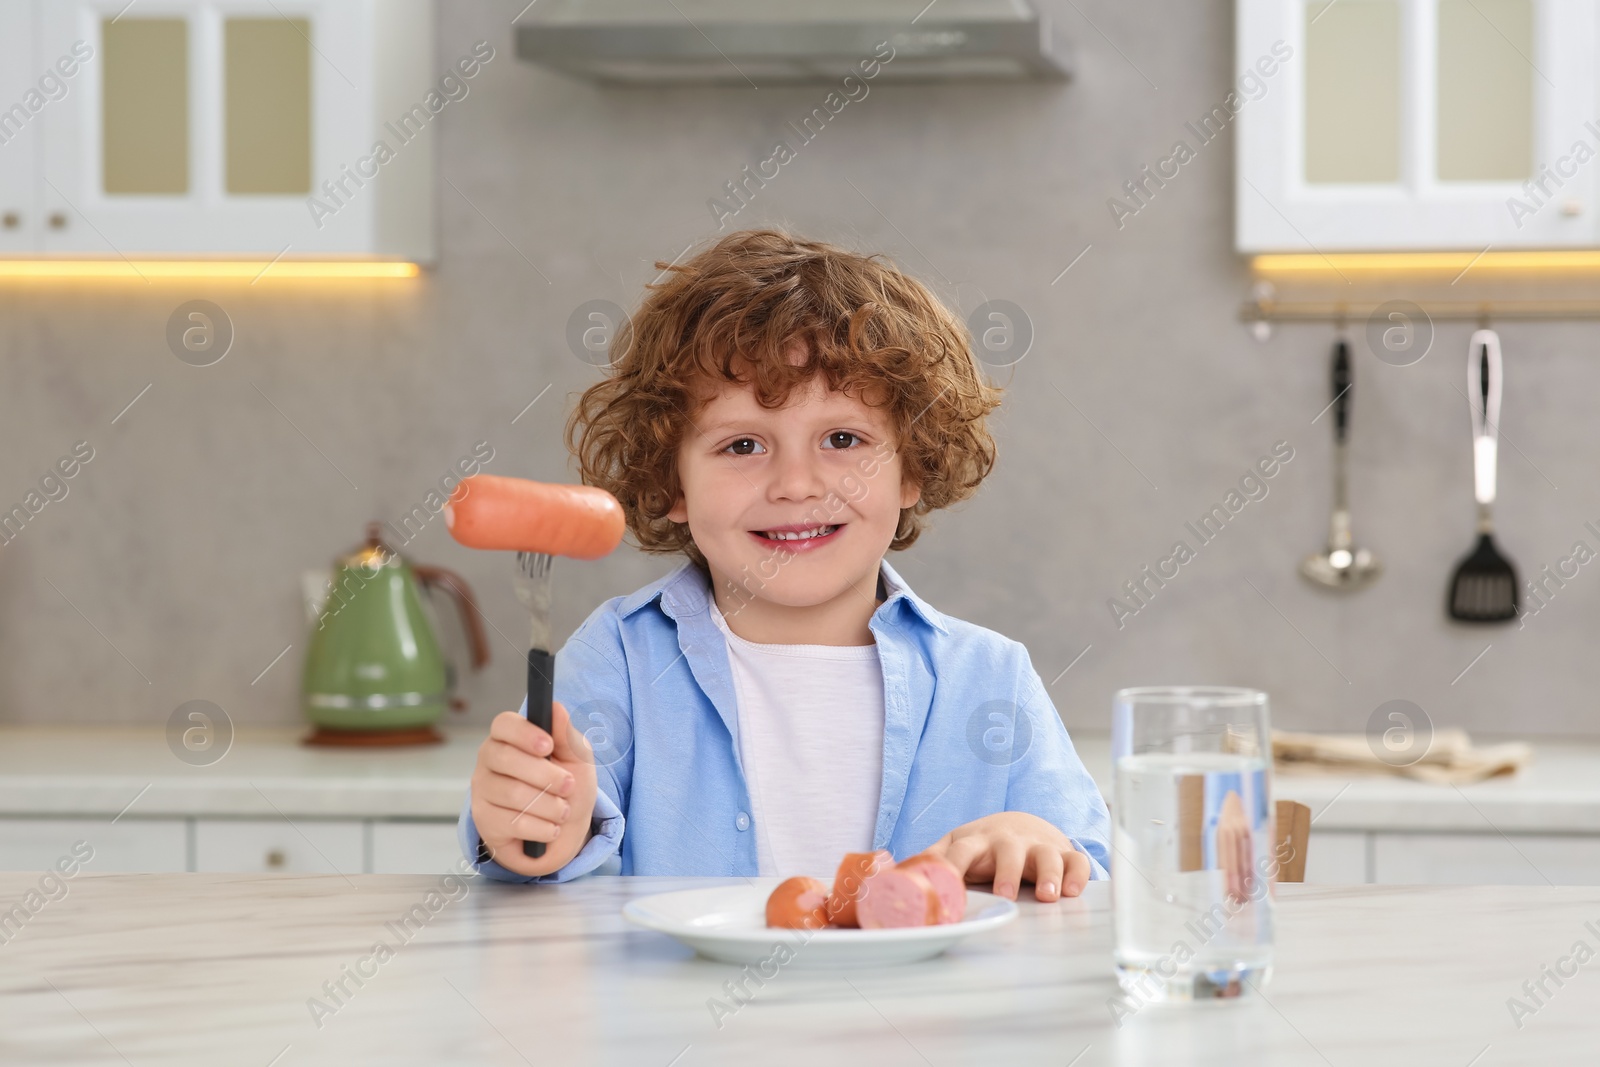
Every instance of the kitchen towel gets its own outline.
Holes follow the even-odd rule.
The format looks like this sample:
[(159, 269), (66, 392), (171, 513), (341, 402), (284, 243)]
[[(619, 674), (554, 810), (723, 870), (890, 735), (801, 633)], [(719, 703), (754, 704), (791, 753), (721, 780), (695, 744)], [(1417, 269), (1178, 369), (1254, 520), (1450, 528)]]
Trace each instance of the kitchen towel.
[(1324, 771), (1332, 773), (1366, 772), (1401, 776), (1438, 784), (1463, 785), (1515, 772), (1532, 759), (1532, 748), (1524, 742), (1510, 742), (1475, 748), (1465, 730), (1449, 729), (1435, 731), (1425, 755), (1414, 762), (1400, 766), (1379, 757), (1365, 734), (1313, 734), (1273, 730), (1273, 753), (1278, 771)]

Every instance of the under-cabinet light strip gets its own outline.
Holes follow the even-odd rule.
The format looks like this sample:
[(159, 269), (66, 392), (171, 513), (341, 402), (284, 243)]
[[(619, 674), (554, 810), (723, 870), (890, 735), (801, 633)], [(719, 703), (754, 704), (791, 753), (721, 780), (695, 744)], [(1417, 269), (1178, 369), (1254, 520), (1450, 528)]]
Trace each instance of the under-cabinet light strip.
[(140, 281), (159, 279), (235, 279), (268, 281), (294, 279), (389, 279), (418, 277), (420, 270), (416, 263), (391, 261), (334, 261), (286, 260), (273, 261), (147, 260), (110, 260), (0, 259), (0, 279), (98, 279)]
[(1458, 252), (1319, 253), (1265, 254), (1252, 257), (1252, 269), (1259, 275), (1366, 273), (1456, 273), (1470, 269), (1474, 273), (1498, 271), (1541, 272), (1600, 272), (1600, 249)]

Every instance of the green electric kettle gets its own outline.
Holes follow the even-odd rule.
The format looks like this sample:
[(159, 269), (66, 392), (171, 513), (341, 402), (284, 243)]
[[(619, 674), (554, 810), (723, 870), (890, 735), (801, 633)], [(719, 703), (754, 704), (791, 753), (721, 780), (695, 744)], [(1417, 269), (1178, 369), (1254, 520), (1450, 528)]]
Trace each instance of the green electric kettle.
[(383, 542), (380, 523), (370, 523), (366, 543), (337, 561), (327, 596), (311, 634), (302, 677), (303, 709), (314, 730), (305, 740), (307, 744), (361, 746), (429, 743), (444, 740), (433, 725), (452, 702), (453, 674), (423, 603), (424, 591), (436, 588), (448, 592), (458, 607), (474, 671), (489, 661), (489, 651), (475, 598), (463, 578), (442, 568), (411, 564)]

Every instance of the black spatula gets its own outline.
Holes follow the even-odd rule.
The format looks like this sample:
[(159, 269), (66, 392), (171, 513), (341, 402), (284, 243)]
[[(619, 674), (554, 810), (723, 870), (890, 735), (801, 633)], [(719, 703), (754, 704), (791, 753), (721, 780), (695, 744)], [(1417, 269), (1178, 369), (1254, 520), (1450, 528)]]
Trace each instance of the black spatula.
[(1451, 582), (1447, 606), (1448, 615), (1455, 620), (1473, 623), (1501, 623), (1518, 617), (1517, 575), (1512, 563), (1499, 552), (1492, 538), (1492, 509), (1496, 494), (1497, 453), (1502, 383), (1502, 366), (1499, 336), (1492, 330), (1480, 329), (1471, 336), (1468, 363), (1469, 400), (1474, 446), (1474, 483), (1478, 512), (1478, 540), (1474, 550), (1458, 564)]

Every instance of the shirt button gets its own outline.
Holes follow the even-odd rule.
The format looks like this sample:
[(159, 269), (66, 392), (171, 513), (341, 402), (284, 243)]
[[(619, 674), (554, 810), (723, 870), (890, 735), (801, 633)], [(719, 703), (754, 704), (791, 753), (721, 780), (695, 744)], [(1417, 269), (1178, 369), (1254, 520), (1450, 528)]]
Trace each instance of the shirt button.
[(750, 825), (750, 818), (746, 812), (739, 812), (734, 821), (737, 830), (742, 832), (748, 830)]

